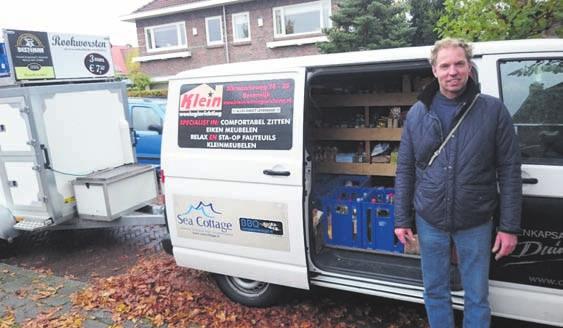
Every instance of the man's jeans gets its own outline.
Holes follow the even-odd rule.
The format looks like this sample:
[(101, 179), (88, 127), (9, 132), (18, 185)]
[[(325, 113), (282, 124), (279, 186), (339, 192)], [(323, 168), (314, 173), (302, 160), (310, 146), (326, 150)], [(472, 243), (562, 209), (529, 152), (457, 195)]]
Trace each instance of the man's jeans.
[(416, 222), (420, 246), (424, 288), (424, 301), (431, 328), (454, 327), (454, 322), (450, 291), (450, 260), (451, 252), (450, 243), (452, 239), (457, 249), (461, 279), (464, 290), (464, 316), (463, 327), (467, 328), (480, 327), (489, 327), (491, 313), (488, 298), (488, 280), (491, 245), (492, 221), (476, 227), (451, 233), (446, 232), (433, 227), (417, 215)]

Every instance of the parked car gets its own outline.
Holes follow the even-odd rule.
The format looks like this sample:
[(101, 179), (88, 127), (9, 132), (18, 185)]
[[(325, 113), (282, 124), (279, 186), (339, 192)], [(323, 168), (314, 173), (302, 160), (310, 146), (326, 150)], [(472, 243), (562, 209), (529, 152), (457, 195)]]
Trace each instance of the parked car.
[(166, 99), (156, 98), (128, 98), (129, 117), (129, 121), (134, 131), (136, 146), (136, 155), (139, 163), (155, 165), (160, 167), (160, 155), (162, 135), (162, 124), (166, 108)]

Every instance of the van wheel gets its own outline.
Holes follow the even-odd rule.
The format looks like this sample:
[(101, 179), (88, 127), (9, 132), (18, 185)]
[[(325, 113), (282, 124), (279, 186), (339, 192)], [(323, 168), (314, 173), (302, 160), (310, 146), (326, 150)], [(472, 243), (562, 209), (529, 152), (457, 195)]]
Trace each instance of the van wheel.
[(222, 292), (229, 298), (234, 301), (251, 307), (267, 307), (279, 302), (284, 292), (285, 288), (281, 286), (263, 282), (218, 274), (214, 274), (213, 276)]

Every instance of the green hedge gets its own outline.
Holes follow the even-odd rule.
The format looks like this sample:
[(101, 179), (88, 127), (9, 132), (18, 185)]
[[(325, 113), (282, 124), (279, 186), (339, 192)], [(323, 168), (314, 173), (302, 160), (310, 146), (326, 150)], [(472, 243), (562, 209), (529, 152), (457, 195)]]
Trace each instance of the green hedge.
[(167, 94), (168, 90), (164, 89), (159, 89), (157, 90), (128, 90), (128, 96), (131, 97), (141, 97), (139, 98), (148, 97), (167, 97)]

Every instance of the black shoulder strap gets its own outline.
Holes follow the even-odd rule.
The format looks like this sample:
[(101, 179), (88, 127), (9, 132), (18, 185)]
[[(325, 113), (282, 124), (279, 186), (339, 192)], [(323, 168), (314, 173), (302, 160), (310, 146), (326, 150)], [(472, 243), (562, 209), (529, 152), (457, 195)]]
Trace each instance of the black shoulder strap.
[(467, 109), (451, 130), (445, 139), (440, 146), (433, 154), (429, 161), (427, 166), (431, 166), (434, 161), (441, 152), (447, 143), (451, 138), (462, 122), (469, 112), (470, 112), (474, 105), (480, 94), (478, 92), (471, 103)]

